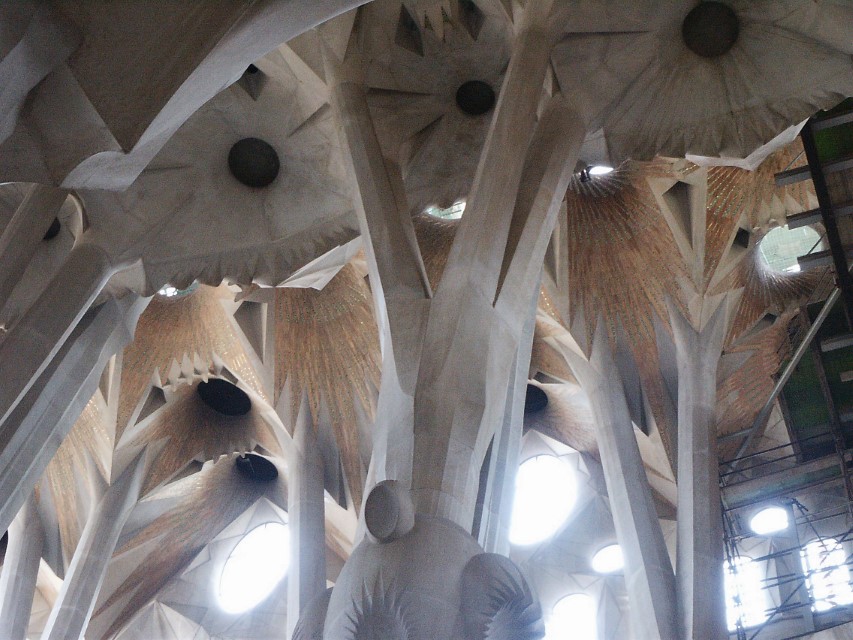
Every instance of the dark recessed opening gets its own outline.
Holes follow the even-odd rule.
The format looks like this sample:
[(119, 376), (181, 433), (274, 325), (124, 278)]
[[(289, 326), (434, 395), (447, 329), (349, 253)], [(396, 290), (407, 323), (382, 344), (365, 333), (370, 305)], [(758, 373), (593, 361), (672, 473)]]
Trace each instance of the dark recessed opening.
[(61, 229), (61, 224), (57, 218), (54, 219), (49, 228), (43, 237), (43, 240), (49, 241), (55, 238), (59, 233)]
[(278, 471), (274, 464), (267, 459), (259, 455), (252, 453), (248, 453), (235, 458), (235, 466), (237, 470), (243, 477), (256, 482), (271, 482), (277, 479), (278, 475)]
[(466, 82), (459, 87), (456, 93), (456, 101), (459, 108), (467, 114), (474, 116), (482, 115), (488, 112), (494, 107), (496, 98), (495, 93), (491, 86), (483, 81), (475, 80)]
[(686, 46), (697, 55), (708, 58), (718, 57), (730, 51), (738, 39), (740, 28), (739, 18), (732, 8), (722, 2), (710, 1), (703, 1), (691, 10), (685, 18), (682, 25), (682, 34)]
[(258, 67), (253, 64), (251, 64), (246, 68), (245, 73), (251, 75), (257, 74), (259, 71)]
[(526, 390), (524, 413), (528, 415), (543, 411), (548, 406), (548, 398), (545, 392), (539, 387), (532, 384), (528, 384)]
[(270, 185), (276, 178), (280, 169), (279, 158), (274, 148), (266, 142), (257, 138), (244, 138), (233, 145), (228, 155), (228, 166), (233, 176), (244, 185), (254, 188), (261, 188)]
[(216, 378), (198, 384), (197, 392), (203, 402), (209, 407), (220, 414), (228, 416), (240, 416), (248, 414), (251, 409), (251, 401), (248, 395), (241, 389), (227, 380)]
[(748, 230), (740, 228), (736, 233), (733, 245), (746, 249), (749, 247), (750, 237), (750, 233)]

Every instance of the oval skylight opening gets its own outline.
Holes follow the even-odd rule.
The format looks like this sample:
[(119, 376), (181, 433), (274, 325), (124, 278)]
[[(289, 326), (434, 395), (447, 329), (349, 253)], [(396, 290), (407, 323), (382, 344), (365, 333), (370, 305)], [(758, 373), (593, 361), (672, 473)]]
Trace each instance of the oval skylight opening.
[(569, 638), (573, 640), (597, 640), (597, 634), (596, 607), (593, 598), (585, 594), (573, 594), (563, 598), (554, 606), (551, 617), (547, 625), (546, 640), (561, 640)]
[(600, 549), (593, 557), (591, 561), (591, 565), (594, 571), (601, 574), (611, 574), (622, 570), (624, 566), (624, 560), (621, 548), (618, 544), (611, 544)]
[(576, 497), (576, 486), (574, 474), (571, 469), (564, 461), (553, 455), (538, 455), (523, 462), (516, 473), (515, 492), (509, 538), (514, 545), (530, 545), (539, 543), (551, 537), (563, 526), (575, 505)]
[(768, 507), (760, 511), (753, 516), (750, 521), (750, 527), (755, 534), (759, 535), (769, 535), (787, 529), (789, 524), (788, 513), (786, 510), (780, 507)]
[(157, 297), (173, 300), (178, 299), (189, 295), (195, 291), (198, 287), (198, 282), (193, 282), (192, 284), (184, 289), (180, 289), (170, 284), (164, 285), (161, 289), (157, 291)]
[(457, 220), (461, 218), (464, 212), (467, 203), (463, 200), (454, 203), (450, 207), (444, 208), (433, 206), (427, 207), (426, 212), (429, 215), (436, 218), (448, 220)]
[(778, 273), (800, 273), (800, 267), (797, 259), (813, 251), (818, 251), (822, 249), (822, 243), (820, 235), (810, 227), (791, 229), (786, 226), (774, 228), (763, 237), (758, 245), (760, 254), (766, 267)]
[(227, 613), (236, 614), (246, 612), (261, 603), (285, 577), (289, 566), (290, 538), (288, 526), (277, 522), (268, 522), (253, 529), (246, 534), (235, 547), (226, 562), (221, 575), (218, 595), (221, 608)]
[(604, 165), (596, 165), (589, 167), (589, 176), (599, 176), (606, 175), (610, 173), (614, 170), (613, 167), (608, 166)]

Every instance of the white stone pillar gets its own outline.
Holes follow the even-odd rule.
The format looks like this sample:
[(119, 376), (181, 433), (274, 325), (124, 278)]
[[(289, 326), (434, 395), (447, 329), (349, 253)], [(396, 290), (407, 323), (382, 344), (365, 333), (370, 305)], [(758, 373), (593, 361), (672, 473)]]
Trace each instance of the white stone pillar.
[(716, 374), (725, 335), (725, 306), (721, 305), (702, 330), (698, 331), (676, 310), (670, 308), (678, 368), (678, 390), (677, 561), (676, 566), (680, 639), (688, 640), (722, 640), (728, 637), (724, 588), (724, 549), (716, 439), (715, 409), (716, 405)]
[[(111, 299), (86, 314), (47, 367), (0, 428), (0, 530), (4, 530), (24, 503), (62, 442), (97, 389), (102, 371), (108, 360), (132, 340), (137, 320), (149, 301), (134, 295), (129, 295), (121, 299)], [(4, 373), (9, 361), (2, 361)]]
[(84, 241), (72, 250), (62, 268), (35, 302), (0, 343), (0, 360), (4, 373), (4, 383), (0, 387), (0, 426), (2, 426), (34, 382), (51, 361), (116, 269), (108, 255), (100, 247)]
[(138, 499), (146, 471), (148, 454), (146, 448), (131, 462), (121, 475), (107, 490), (86, 524), (60, 591), (42, 635), (42, 640), (82, 640), (95, 606), (108, 566), (125, 523)]
[(478, 538), (481, 545), (486, 552), (509, 556), (510, 548), (509, 534), (515, 490), (515, 478), (518, 467), (523, 433), (524, 412), (535, 321), (535, 315), (539, 297), (539, 288), (537, 287), (514, 362), (508, 388), (506, 405), (502, 424), (494, 438)]
[(306, 395), (303, 396), (299, 414), (294, 431), (293, 449), (290, 454), (287, 499), (290, 535), (290, 563), (288, 571), (287, 638), (291, 638), (299, 620), (308, 605), (326, 591), (325, 530), (325, 511), (323, 466)]
[(675, 579), (636, 438), (619, 372), (615, 364), (603, 322), (599, 321), (589, 361), (571, 351), (564, 351), (573, 370), (590, 401), (596, 425), (596, 436), (617, 536), (625, 561), (624, 571), (633, 636), (637, 640), (683, 640), (676, 632)]
[(0, 576), (0, 629), (3, 633), (4, 640), (26, 640), (26, 633), (30, 618), (44, 541), (44, 533), (35, 497), (32, 493), (8, 529), (8, 544)]
[(26, 195), (0, 237), (0, 310), (6, 303), (13, 290), (25, 272), (31, 258), (60, 210), (68, 195), (67, 191), (47, 186), (34, 184), (30, 186)]

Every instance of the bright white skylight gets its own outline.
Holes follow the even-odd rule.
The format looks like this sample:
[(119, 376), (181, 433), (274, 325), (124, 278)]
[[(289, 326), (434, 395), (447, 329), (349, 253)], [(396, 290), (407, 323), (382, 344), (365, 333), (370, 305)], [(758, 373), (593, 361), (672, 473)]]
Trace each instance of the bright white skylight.
[(821, 540), (816, 540), (805, 546), (801, 552), (803, 565), (807, 577), (806, 582), (813, 601), (813, 610), (819, 612), (828, 610), (837, 606), (853, 604), (853, 591), (850, 584), (850, 572), (846, 562), (846, 553), (843, 547), (833, 538), (828, 538)]
[(608, 166), (604, 165), (594, 165), (589, 168), (589, 175), (594, 176), (599, 176), (608, 174), (613, 171), (613, 167)]
[(545, 640), (597, 640), (596, 606), (593, 598), (588, 595), (579, 593), (564, 597), (555, 605), (547, 625), (547, 631)]
[(289, 565), (290, 537), (288, 526), (275, 522), (268, 522), (249, 531), (235, 547), (225, 564), (220, 578), (219, 591), (219, 604), (225, 612), (235, 614), (250, 610), (264, 600), (282, 580), (285, 576)]
[(538, 455), (523, 462), (516, 473), (515, 493), (510, 531), (510, 541), (517, 545), (531, 545), (544, 541), (552, 536), (563, 526), (574, 506), (576, 499), (576, 484), (574, 475), (571, 469), (563, 460), (552, 455)]
[(790, 229), (786, 226), (774, 228), (762, 238), (758, 246), (765, 265), (770, 269), (779, 273), (795, 273), (800, 271), (797, 258), (805, 255), (813, 250), (817, 251), (822, 249), (822, 244), (820, 236), (815, 230), (809, 227)]
[(624, 560), (621, 548), (618, 544), (612, 544), (601, 548), (592, 558), (591, 563), (592, 569), (598, 573), (605, 574), (614, 573), (622, 570), (624, 566)]
[(750, 527), (755, 534), (762, 535), (769, 535), (787, 529), (789, 524), (788, 513), (784, 508), (774, 506), (763, 509), (754, 515), (750, 521)]
[(464, 212), (467, 203), (463, 200), (455, 203), (445, 209), (435, 206), (428, 207), (425, 212), (434, 217), (442, 219), (460, 219)]
[(157, 295), (162, 298), (175, 299), (186, 296), (194, 292), (198, 287), (198, 282), (194, 282), (184, 289), (180, 289), (170, 284), (166, 284), (162, 288), (158, 290)]
[(762, 566), (745, 555), (734, 559), (731, 565), (727, 560), (724, 564), (727, 619), (728, 630), (735, 631), (739, 619), (742, 627), (746, 628), (755, 626), (764, 622), (768, 616), (767, 610), (769, 606), (768, 594), (764, 587)]

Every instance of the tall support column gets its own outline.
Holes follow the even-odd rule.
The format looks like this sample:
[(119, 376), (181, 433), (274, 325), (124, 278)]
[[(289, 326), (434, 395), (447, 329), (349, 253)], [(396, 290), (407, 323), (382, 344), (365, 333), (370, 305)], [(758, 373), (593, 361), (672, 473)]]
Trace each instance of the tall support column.
[(801, 623), (796, 630), (797, 635), (806, 635), (815, 632), (815, 624), (807, 584), (807, 578), (800, 555), (801, 542), (798, 535), (795, 512), (789, 503), (784, 508), (787, 513), (789, 525), (785, 530), (773, 534), (771, 540), (770, 553), (774, 554), (775, 572), (778, 580), (779, 598), (780, 604), (790, 612), (800, 617)]
[[(101, 374), (108, 360), (132, 340), (138, 318), (149, 301), (133, 294), (120, 299), (111, 299), (84, 315), (62, 347), (0, 428), (0, 530), (5, 530), (32, 491), (63, 440), (97, 389)], [(2, 366), (5, 374), (8, 361)], [(18, 363), (20, 359), (16, 358), (10, 362)]]
[(294, 445), (290, 455), (288, 491), (288, 507), (290, 538), (290, 565), (288, 571), (287, 638), (291, 638), (301, 616), (309, 604), (324, 593), (326, 589), (324, 482), (323, 467), (313, 426), (307, 396), (303, 396), (294, 434)]
[(44, 542), (44, 533), (34, 494), (32, 493), (8, 529), (8, 544), (0, 575), (0, 626), (5, 640), (26, 640), (26, 633), (30, 618)]
[(509, 383), (502, 425), (495, 434), (479, 533), (479, 542), (485, 551), (509, 556), (510, 548), (509, 534), (515, 489), (515, 479), (518, 466), (523, 433), (524, 411), (536, 313), (540, 290), (537, 286), (515, 359)]
[(87, 522), (59, 594), (42, 635), (43, 640), (82, 640), (96, 603), (108, 566), (125, 523), (138, 500), (148, 463), (147, 447), (133, 460), (119, 477), (107, 490)]
[(0, 427), (4, 424), (14, 409), (54, 357), (116, 269), (108, 255), (100, 247), (84, 241), (72, 250), (61, 269), (36, 301), (0, 343), (0, 361), (4, 368), (4, 383), (0, 387)]
[(592, 353), (588, 361), (575, 352), (564, 349), (564, 353), (590, 401), (596, 424), (596, 435), (617, 537), (625, 558), (625, 574), (633, 636), (638, 640), (684, 640), (676, 631), (675, 579), (640, 453), (618, 369), (615, 364), (603, 322), (599, 321), (593, 343)]
[(724, 549), (716, 439), (715, 409), (716, 405), (716, 374), (725, 335), (725, 305), (721, 305), (700, 332), (677, 311), (670, 306), (670, 318), (673, 329), (678, 369), (678, 390), (677, 563), (676, 567), (679, 610), (679, 637), (685, 640), (721, 640), (728, 637), (725, 608), (724, 575)]
[(0, 237), (0, 310), (6, 303), (13, 290), (23, 275), (34, 253), (68, 196), (67, 191), (47, 186), (34, 184), (30, 187), (28, 192)]

